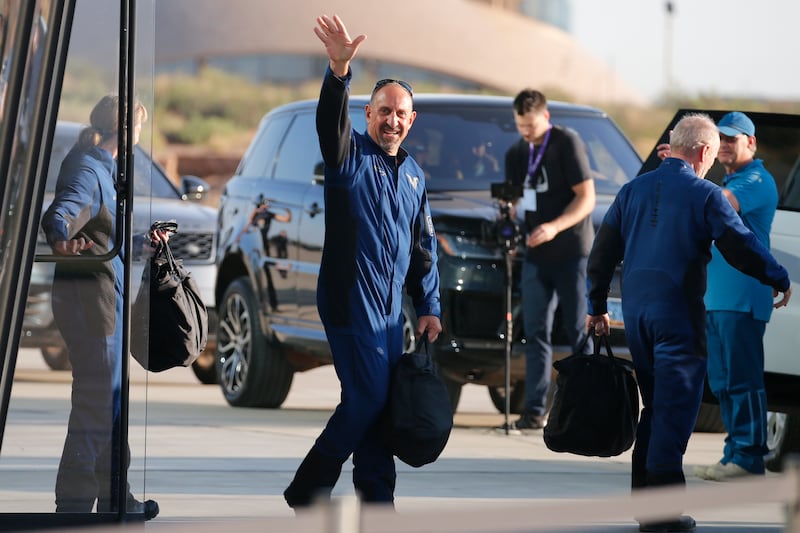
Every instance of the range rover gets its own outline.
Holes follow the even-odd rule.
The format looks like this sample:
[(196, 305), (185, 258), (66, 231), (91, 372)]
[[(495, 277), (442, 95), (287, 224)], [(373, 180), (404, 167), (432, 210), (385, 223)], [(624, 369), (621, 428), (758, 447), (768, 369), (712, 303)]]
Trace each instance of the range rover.
[[(310, 100), (280, 107), (265, 115), (255, 137), (222, 195), (219, 209), (216, 300), (220, 312), (217, 363), (223, 395), (232, 406), (280, 407), (288, 393), (294, 373), (332, 362), (330, 352), (316, 306), (316, 285), (324, 235), (323, 166), (315, 128), (315, 101)], [(505, 410), (506, 329), (505, 250), (495, 231), (500, 209), (491, 195), (492, 184), (504, 181), (504, 151), (518, 139), (511, 98), (467, 95), (414, 95), (417, 116), (404, 145), (425, 171), (429, 202), (437, 234), (444, 332), (433, 346), (433, 354), (456, 407), (464, 383), (486, 385), (497, 410)], [(620, 186), (636, 175), (642, 163), (631, 144), (607, 115), (598, 109), (552, 101), (549, 106), (553, 122), (577, 130), (587, 146), (598, 199), (593, 219), (598, 224)], [(511, 411), (520, 412), (524, 396), (524, 360), (516, 282), (511, 303), (516, 319), (509, 367)], [(288, 223), (272, 219), (265, 238), (257, 231), (248, 231), (248, 221), (257, 204), (266, 200), (275, 214), (292, 213)], [(351, 97), (350, 114), (355, 129), (365, 130), (364, 108), (368, 97)], [(409, 350), (415, 344), (413, 308), (404, 305), (406, 343)], [(617, 319), (616, 339), (623, 339), (617, 285), (610, 306)], [(562, 353), (567, 350), (557, 330), (554, 339)]]

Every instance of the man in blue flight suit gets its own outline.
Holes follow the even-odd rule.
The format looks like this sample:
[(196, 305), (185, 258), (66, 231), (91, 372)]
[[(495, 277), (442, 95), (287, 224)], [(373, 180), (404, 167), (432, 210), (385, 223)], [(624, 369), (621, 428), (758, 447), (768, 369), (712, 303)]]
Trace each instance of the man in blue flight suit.
[[(682, 459), (698, 413), (706, 370), (706, 347), (704, 294), (706, 287), (706, 266), (709, 261), (712, 240), (730, 265), (784, 294), (775, 307), (786, 306), (792, 293), (787, 272), (745, 226), (718, 186), (702, 179), (713, 164), (720, 145), (718, 128), (707, 115), (691, 114), (682, 118), (671, 133), (670, 144), (671, 155), (656, 170), (642, 175), (623, 186), (606, 215), (596, 237), (588, 262), (587, 274), (589, 313), (586, 325), (600, 335), (609, 335), (607, 297), (615, 266), (623, 260), (623, 314), (626, 326), (626, 335), (643, 401), (643, 407), (632, 457), (632, 489), (662, 485), (685, 485)], [(640, 523), (640, 531), (694, 531), (696, 522), (688, 515), (669, 520)]]
[(291, 508), (307, 507), (315, 496), (328, 496), (340, 475), (342, 464), (353, 454), (353, 484), (364, 502), (393, 503), (396, 474), (394, 460), (383, 440), (381, 419), (387, 402), (391, 372), (402, 354), (402, 302), (404, 285), (414, 303), (418, 319), (418, 333), (433, 342), (441, 331), (436, 242), (426, 197), (424, 172), (401, 146), (415, 118), (412, 89), (405, 81), (381, 80), (376, 85), (366, 109), (367, 135), (352, 130), (348, 112), (350, 63), (366, 35), (351, 39), (339, 16), (317, 18), (316, 36), (323, 42), (330, 60), (321, 91), (317, 109), (317, 127), (325, 168), (325, 237), (316, 299), (333, 356), (333, 363), (342, 388), (341, 401), (283, 495)]

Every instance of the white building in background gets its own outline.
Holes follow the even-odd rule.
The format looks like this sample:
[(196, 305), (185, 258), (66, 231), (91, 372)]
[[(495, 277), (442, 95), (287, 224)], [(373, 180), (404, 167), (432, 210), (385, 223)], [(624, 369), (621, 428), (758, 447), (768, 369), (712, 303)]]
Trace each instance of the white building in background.
[[(415, 83), (426, 82), (437, 83), (450, 90), (481, 89), (512, 95), (527, 85), (580, 103), (644, 103), (644, 98), (623, 80), (611, 68), (576, 42), (561, 26), (568, 27), (569, 7), (567, 0), (407, 0), (388, 9), (386, 3), (340, 0), (334, 8), (354, 35), (363, 33), (368, 36), (353, 67), (359, 80), (398, 76)], [(155, 4), (154, 35), (154, 59), (156, 72), (177, 71), (195, 72), (206, 64), (259, 81), (298, 83), (320, 79), (328, 59), (313, 31), (317, 15), (334, 13), (329, 0), (305, 0), (298, 2), (255, 0), (160, 0)], [(78, 7), (79, 23), (73, 31), (73, 44), (90, 62), (115, 61), (117, 52), (101, 46), (103, 32), (114, 28), (96, 22), (92, 14), (110, 10), (109, 0), (80, 0)], [(539, 18), (550, 20), (551, 24), (540, 22)]]
[(519, 11), (524, 15), (557, 27), (567, 32), (571, 32), (571, 2), (568, 0), (520, 0)]

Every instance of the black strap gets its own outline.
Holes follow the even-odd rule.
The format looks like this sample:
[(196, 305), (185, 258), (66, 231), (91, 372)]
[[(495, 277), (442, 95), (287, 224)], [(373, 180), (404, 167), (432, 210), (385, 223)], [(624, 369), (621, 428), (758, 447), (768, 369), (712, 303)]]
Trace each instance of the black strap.
[(611, 358), (615, 358), (611, 347), (610, 340), (609, 336), (605, 335), (601, 336), (594, 336), (594, 352), (593, 352), (595, 356), (600, 355), (601, 345), (605, 346), (606, 355)]
[(156, 221), (152, 224), (150, 229), (151, 233), (156, 231), (167, 232), (170, 236), (176, 233), (178, 228), (178, 223), (174, 220), (170, 220), (168, 221)]
[(428, 338), (427, 331), (423, 333), (421, 338), (417, 341), (415, 349), (415, 353), (425, 354), (430, 356), (430, 348)]

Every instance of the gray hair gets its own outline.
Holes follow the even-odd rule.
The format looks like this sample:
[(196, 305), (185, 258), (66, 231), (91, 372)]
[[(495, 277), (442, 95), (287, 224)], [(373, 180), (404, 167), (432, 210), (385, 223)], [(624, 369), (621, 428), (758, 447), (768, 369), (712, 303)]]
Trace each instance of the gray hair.
[(719, 141), (719, 132), (715, 123), (707, 114), (701, 113), (690, 113), (683, 116), (678, 122), (673, 129), (670, 136), (670, 147), (671, 151), (686, 155), (690, 154), (693, 150), (703, 145), (708, 145), (712, 146)]

